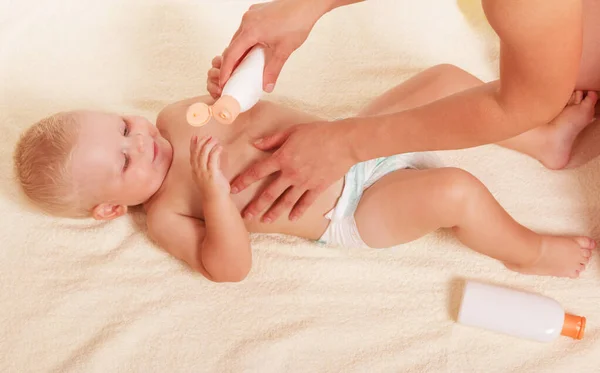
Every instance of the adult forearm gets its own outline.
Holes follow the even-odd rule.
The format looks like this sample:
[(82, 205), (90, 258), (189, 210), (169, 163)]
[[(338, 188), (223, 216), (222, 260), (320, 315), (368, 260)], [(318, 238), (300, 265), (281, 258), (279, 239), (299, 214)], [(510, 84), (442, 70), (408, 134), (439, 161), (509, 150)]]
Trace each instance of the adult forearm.
[(329, 2), (329, 10), (332, 10), (336, 8), (352, 4), (364, 1), (365, 0), (328, 0)]
[(369, 117), (346, 119), (344, 131), (348, 136), (348, 141), (358, 162), (382, 156), (410, 152), (461, 149), (499, 142), (546, 123), (560, 112), (560, 107), (546, 107), (540, 102), (535, 103), (538, 107), (534, 108), (525, 101), (517, 106), (513, 105), (509, 107), (503, 105), (495, 84), (489, 83), (433, 102), (419, 107), (395, 113)]

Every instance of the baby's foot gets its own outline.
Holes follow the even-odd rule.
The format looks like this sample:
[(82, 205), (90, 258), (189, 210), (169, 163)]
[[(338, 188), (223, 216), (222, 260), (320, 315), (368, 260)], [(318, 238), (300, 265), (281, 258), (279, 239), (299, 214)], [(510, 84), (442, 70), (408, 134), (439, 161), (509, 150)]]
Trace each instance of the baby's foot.
[(525, 266), (514, 265), (506, 263), (507, 268), (519, 272), (526, 274), (549, 276), (577, 278), (583, 272), (591, 257), (592, 251), (596, 246), (595, 241), (587, 237), (542, 236), (540, 247), (540, 253), (538, 258), (533, 264)]
[(543, 129), (547, 132), (548, 145), (539, 160), (548, 168), (553, 169), (563, 169), (569, 162), (573, 145), (579, 133), (589, 124), (594, 120), (595, 112), (595, 106), (598, 99), (598, 94), (594, 91), (588, 91), (584, 99), (582, 91), (575, 91), (567, 105), (559, 115)]

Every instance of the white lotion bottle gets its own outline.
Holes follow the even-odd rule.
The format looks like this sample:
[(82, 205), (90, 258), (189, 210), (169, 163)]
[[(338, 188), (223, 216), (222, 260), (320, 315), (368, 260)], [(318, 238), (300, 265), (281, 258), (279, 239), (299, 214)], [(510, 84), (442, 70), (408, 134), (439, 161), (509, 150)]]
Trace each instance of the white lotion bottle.
[(263, 92), (263, 80), (265, 61), (265, 54), (263, 46), (255, 46), (248, 53), (234, 71), (222, 90), (221, 96), (211, 107), (203, 103), (195, 103), (188, 108), (187, 115), (188, 124), (195, 126), (200, 126), (206, 124), (212, 116), (219, 122), (223, 124), (231, 124), (237, 118), (239, 114), (251, 109), (259, 100), (262, 96)]
[(464, 325), (481, 328), (526, 339), (542, 342), (549, 342), (555, 340), (561, 335), (577, 339), (582, 339), (584, 334), (586, 322), (586, 318), (566, 313), (561, 305), (553, 299), (540, 295), (481, 283), (473, 281), (468, 281), (465, 287), (463, 297), (458, 316), (458, 322)]

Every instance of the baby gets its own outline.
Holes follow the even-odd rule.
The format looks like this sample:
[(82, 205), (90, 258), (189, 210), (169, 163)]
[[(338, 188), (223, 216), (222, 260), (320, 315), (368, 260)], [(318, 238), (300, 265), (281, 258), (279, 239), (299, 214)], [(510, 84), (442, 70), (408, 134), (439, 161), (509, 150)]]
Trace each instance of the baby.
[[(231, 282), (244, 280), (251, 268), (251, 252), (249, 232), (287, 234), (331, 244), (355, 248), (384, 248), (412, 241), (439, 228), (452, 228), (462, 243), (476, 251), (502, 261), (510, 269), (524, 273), (576, 278), (585, 269), (596, 243), (588, 237), (565, 237), (538, 234), (520, 225), (505, 212), (482, 183), (469, 173), (455, 168), (418, 169), (419, 154), (406, 154), (372, 160), (354, 165), (344, 177), (328, 188), (299, 220), (293, 222), (285, 217), (269, 223), (257, 218), (244, 220), (240, 212), (271, 178), (267, 178), (237, 194), (230, 194), (230, 181), (251, 163), (268, 155), (252, 145), (254, 140), (295, 124), (319, 120), (315, 116), (262, 100), (229, 126), (211, 122), (199, 128), (189, 126), (186, 121), (186, 109), (198, 100), (212, 105), (214, 97), (202, 96), (167, 105), (158, 115), (155, 126), (145, 118), (82, 110), (55, 114), (40, 121), (25, 132), (17, 145), (14, 157), (17, 175), (25, 193), (35, 204), (50, 214), (71, 217), (92, 217), (101, 221), (123, 216), (131, 206), (144, 205), (149, 235), (158, 245), (214, 282)], [(418, 105), (461, 90), (454, 66), (441, 65), (423, 72), (372, 101), (359, 115), (380, 114)], [(589, 94), (585, 99), (568, 107), (557, 121), (590, 121), (589, 111), (594, 105), (596, 96)], [(208, 91), (216, 95), (214, 80), (220, 66), (220, 59), (216, 57), (209, 75)]]

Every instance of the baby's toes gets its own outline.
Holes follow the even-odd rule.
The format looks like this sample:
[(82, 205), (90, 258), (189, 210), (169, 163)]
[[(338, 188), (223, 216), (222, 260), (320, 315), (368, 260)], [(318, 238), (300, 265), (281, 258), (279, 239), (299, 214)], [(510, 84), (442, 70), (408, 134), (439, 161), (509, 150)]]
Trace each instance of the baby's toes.
[(598, 94), (594, 91), (588, 91), (585, 98), (583, 99), (582, 104), (590, 108), (596, 105), (596, 103), (598, 100)]
[(587, 237), (581, 236), (583, 237), (575, 237), (574, 239), (576, 243), (581, 247), (579, 248), (586, 249), (590, 250), (594, 248), (595, 248), (596, 244), (595, 241), (588, 237)]
[(581, 102), (583, 98), (583, 91), (575, 91), (573, 95), (572, 96), (572, 104), (577, 105), (579, 105)]
[(573, 105), (575, 98), (575, 90), (570, 97), (568, 101), (566, 106), (568, 106)]
[(576, 279), (579, 278), (580, 274), (579, 271), (575, 271), (571, 273), (570, 273), (568, 277), (572, 279)]
[(586, 268), (585, 265), (581, 264), (580, 264), (578, 268), (575, 270), (575, 274), (573, 278), (579, 278), (582, 272), (584, 272)]
[(580, 254), (581, 258), (580, 259), (582, 263), (588, 263), (592, 255), (591, 250), (587, 249), (582, 249), (580, 250)]
[(585, 252), (585, 250), (581, 250), (581, 255), (579, 258), (579, 263), (584, 264), (588, 264), (590, 261), (590, 256), (591, 256), (589, 252)]

